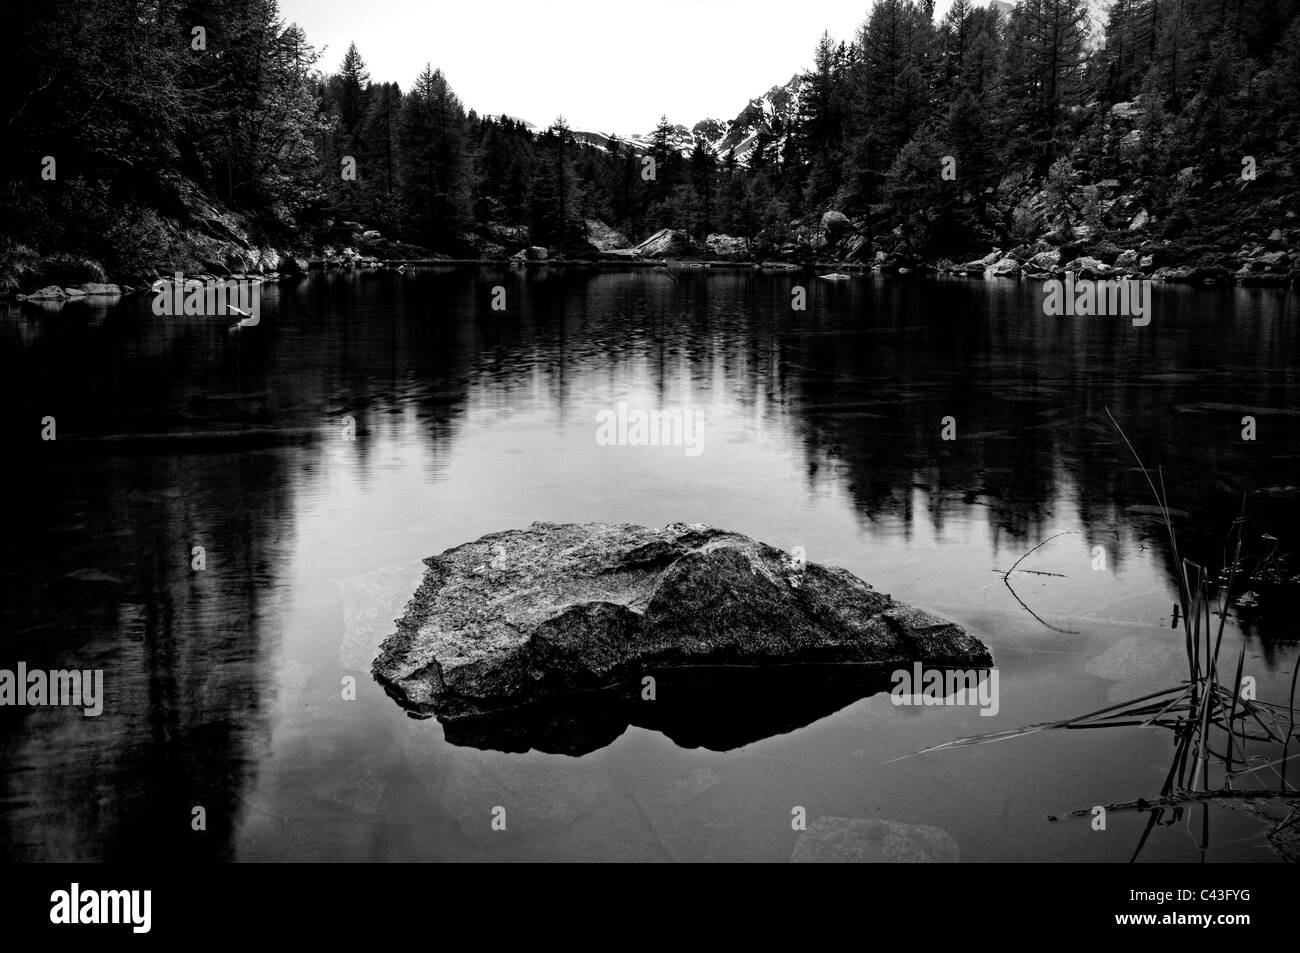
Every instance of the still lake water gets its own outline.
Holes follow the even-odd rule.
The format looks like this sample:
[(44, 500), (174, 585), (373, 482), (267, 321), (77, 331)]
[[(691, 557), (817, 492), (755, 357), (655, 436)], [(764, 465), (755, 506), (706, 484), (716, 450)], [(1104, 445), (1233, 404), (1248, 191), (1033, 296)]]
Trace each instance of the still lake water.
[[(869, 276), (839, 283), (754, 271), (530, 270), (446, 268), (408, 273), (329, 272), (263, 290), (261, 326), (232, 336), (221, 319), (155, 317), (145, 296), (114, 304), (0, 310), (9, 499), (0, 668), (103, 668), (107, 702), (98, 719), (62, 708), (0, 708), (0, 855), (17, 859), (458, 860), (538, 859), (787, 860), (795, 844), (792, 807), (816, 817), (872, 818), (939, 827), (958, 843), (963, 861), (1127, 861), (1147, 819), (1113, 812), (1106, 832), (1046, 815), (1157, 794), (1173, 752), (1172, 736), (1157, 728), (1044, 732), (993, 744), (890, 760), (957, 737), (1083, 714), (1185, 678), (1171, 562), (1143, 480), (1103, 413), (1109, 406), (1150, 466), (1161, 465), (1186, 556), (1215, 561), (1247, 490), (1251, 546), (1263, 530), (1294, 544), (1300, 423), (1296, 297), (1277, 290), (1156, 287), (1152, 325), (1135, 329), (1126, 318), (1044, 318), (1040, 284)], [(437, 721), (409, 719), (369, 678), (369, 663), (422, 575), (421, 559), (482, 534), (535, 521), (709, 522), (850, 570), (900, 600), (947, 615), (985, 638), (1000, 672), (1000, 709), (893, 706), (885, 693), (859, 700), (799, 728), (727, 751), (687, 748), (639, 726), (583, 757), (483, 750), (448, 743)], [(1260, 698), (1284, 701), (1297, 653), (1294, 614), (1265, 603), (1230, 620), (1224, 654), (1258, 679)], [(697, 410), (703, 420), (703, 448), (598, 446), (595, 415), (625, 399), (633, 407)], [(1275, 860), (1249, 816), (1213, 809), (1210, 860)], [(1142, 860), (1199, 859), (1183, 820), (1152, 833)], [(1016, 601), (1000, 573), (1048, 537), (1015, 576)], [(790, 287), (809, 286), (808, 310), (791, 311)], [(38, 439), (44, 416), (56, 417), (58, 441)], [(1242, 416), (1257, 417), (1258, 440), (1241, 440)], [(494, 285), (506, 287), (508, 311), (490, 310)], [(207, 831), (190, 830), (193, 807), (206, 809)], [(495, 806), (507, 808), (507, 830), (491, 830)], [(941, 440), (943, 417), (955, 417), (957, 440)], [(356, 701), (342, 700), (344, 677), (356, 677)], [(206, 569), (192, 569), (193, 546), (205, 547)]]

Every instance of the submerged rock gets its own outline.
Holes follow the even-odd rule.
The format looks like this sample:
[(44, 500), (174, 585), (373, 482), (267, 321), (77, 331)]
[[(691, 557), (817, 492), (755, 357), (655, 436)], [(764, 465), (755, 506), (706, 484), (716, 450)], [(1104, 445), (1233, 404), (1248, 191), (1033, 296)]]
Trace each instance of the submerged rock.
[(423, 577), (424, 568), (417, 559), (409, 562), (388, 566), (362, 575), (340, 580), (338, 588), (342, 614), (342, 638), (338, 661), (346, 673), (364, 673), (381, 643), (391, 634), (393, 617), (401, 613), (413, 587), (418, 586)]
[(844, 569), (807, 563), (745, 536), (698, 524), (673, 523), (662, 529), (596, 523), (560, 524), (538, 522), (526, 529), (493, 533), (425, 560), (428, 569), (394, 635), (384, 642), (372, 668), (376, 679), (407, 709), (446, 721), (488, 714), (573, 693), (640, 685), (643, 673), (688, 667), (724, 665), (767, 666), (796, 663), (858, 663), (854, 667), (885, 669), (913, 661), (978, 668), (992, 664), (988, 647), (955, 624), (890, 599)]
[(821, 817), (816, 820), (799, 836), (791, 855), (792, 863), (955, 863), (960, 861), (959, 845), (947, 832), (934, 826), (906, 824), (887, 820), (833, 817)]
[(1176, 645), (1133, 636), (1111, 645), (1107, 650), (1089, 660), (1085, 667), (1087, 674), (1114, 681), (1138, 681), (1152, 679), (1165, 679), (1177, 676), (1179, 662), (1185, 657)]

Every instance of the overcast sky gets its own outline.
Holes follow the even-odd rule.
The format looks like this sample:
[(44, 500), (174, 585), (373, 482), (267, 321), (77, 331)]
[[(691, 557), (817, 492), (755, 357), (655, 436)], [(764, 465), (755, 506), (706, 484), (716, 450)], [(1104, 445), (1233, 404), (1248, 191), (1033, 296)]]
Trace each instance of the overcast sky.
[(705, 118), (733, 119), (748, 101), (809, 66), (818, 36), (826, 29), (838, 40), (850, 40), (869, 8), (868, 0), (510, 0), (279, 0), (283, 16), (302, 25), (315, 48), (328, 47), (319, 67), (336, 71), (349, 43), (355, 40), (374, 81), (397, 81), (405, 92), (426, 62), (442, 70), (461, 101), (481, 114), (507, 113), (544, 127), (562, 113), (572, 127), (624, 134), (649, 132), (662, 114), (686, 126)]

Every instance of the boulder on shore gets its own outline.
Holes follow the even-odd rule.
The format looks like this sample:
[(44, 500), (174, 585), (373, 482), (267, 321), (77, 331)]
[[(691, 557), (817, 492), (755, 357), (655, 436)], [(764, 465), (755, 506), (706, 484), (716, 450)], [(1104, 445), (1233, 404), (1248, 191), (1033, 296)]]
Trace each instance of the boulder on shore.
[(1032, 256), (1026, 264), (1033, 271), (1051, 272), (1060, 266), (1060, 249), (1052, 248), (1040, 252)]
[(746, 261), (752, 257), (750, 242), (746, 238), (717, 233), (707, 235), (706, 246), (709, 252), (720, 259), (734, 261)]
[(549, 249), (543, 246), (529, 246), (518, 251), (510, 257), (510, 261), (517, 264), (523, 264), (527, 262), (546, 262), (549, 257)]
[(698, 250), (685, 232), (667, 228), (659, 230), (637, 245), (636, 250), (642, 257), (652, 259), (694, 256), (698, 254)]
[(985, 276), (990, 278), (1003, 277), (1015, 277), (1019, 275), (1021, 264), (1014, 258), (1009, 256), (1001, 259), (988, 267), (985, 272)]
[(1075, 277), (1088, 278), (1107, 277), (1114, 270), (1109, 266), (1095, 257), (1081, 256), (1070, 261), (1063, 268), (1068, 273), (1074, 273)]
[(114, 283), (98, 282), (88, 282), (80, 285), (79, 290), (88, 296), (95, 296), (106, 297), (119, 296), (123, 293), (120, 286)]
[(627, 237), (599, 219), (585, 219), (586, 238), (589, 244), (598, 252), (606, 252), (631, 249), (631, 244)]
[(1124, 251), (1116, 258), (1115, 265), (1117, 269), (1133, 270), (1139, 267), (1140, 256), (1136, 250), (1130, 249)]
[(19, 296), (21, 300), (40, 301), (46, 301), (63, 300), (69, 297), (63, 288), (56, 285), (50, 285), (39, 289), (25, 296)]
[(835, 244), (848, 235), (852, 234), (855, 230), (853, 223), (843, 212), (831, 210), (824, 213), (821, 219), (821, 228), (825, 234), (826, 244)]
[(851, 664), (884, 671), (917, 661), (940, 666), (986, 667), (992, 664), (988, 647), (957, 625), (891, 599), (844, 569), (804, 561), (742, 535), (700, 524), (673, 523), (663, 529), (597, 523), (565, 524), (538, 522), (527, 528), (493, 533), (424, 560), (429, 570), (393, 634), (383, 643), (372, 669), (374, 676), (403, 707), (422, 714), (436, 714), (444, 723), (572, 694), (635, 684), (645, 672), (715, 665)]
[[(958, 267), (960, 271), (973, 275), (983, 276), (987, 270), (1003, 259), (1004, 255), (1000, 249), (995, 249), (981, 259), (974, 259)], [(878, 254), (878, 258), (883, 257)]]

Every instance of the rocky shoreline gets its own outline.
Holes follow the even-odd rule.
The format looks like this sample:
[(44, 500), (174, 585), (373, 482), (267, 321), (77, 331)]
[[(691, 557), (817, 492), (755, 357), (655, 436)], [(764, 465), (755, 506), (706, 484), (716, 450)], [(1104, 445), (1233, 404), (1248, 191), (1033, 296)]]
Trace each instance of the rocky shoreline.
[[(1148, 280), (1170, 284), (1286, 288), (1300, 285), (1300, 271), (1293, 269), (1285, 274), (1276, 270), (1243, 268), (1233, 271), (1224, 266), (1167, 266), (1159, 268), (1133, 268), (1119, 263), (1111, 265), (1087, 255), (1062, 263), (1057, 255), (1048, 261), (1042, 252), (1028, 257), (1023, 251), (996, 249), (983, 258), (960, 264), (945, 260), (904, 264), (893, 260), (870, 264), (832, 259), (739, 261), (693, 258), (642, 259), (557, 256), (519, 262), (507, 259), (442, 257), (386, 259), (298, 259), (299, 265), (288, 270), (259, 273), (185, 272), (186, 281), (298, 282), (310, 271), (366, 269), (401, 273), (423, 267), (508, 266), (525, 271), (553, 268), (741, 271), (767, 273), (789, 273), (829, 279), (842, 279), (872, 273), (898, 275), (945, 276), (984, 280), (1020, 280), (1047, 281), (1071, 274), (1077, 278)], [(161, 272), (151, 281), (133, 284), (131, 279), (44, 285), (27, 293), (0, 293), (0, 298), (49, 306), (99, 299), (115, 299), (154, 291), (157, 282), (171, 279), (171, 272)]]
[(308, 231), (271, 225), (221, 206), (185, 179), (172, 189), (176, 212), (153, 217), (137, 239), (103, 254), (113, 258), (111, 277), (103, 264), (53, 242), (47, 248), (34, 239), (0, 242), (0, 296), (49, 304), (139, 291), (180, 270), (188, 278), (295, 279), (312, 269), (405, 268), (433, 265), (515, 265), (528, 269), (556, 266), (747, 268), (841, 273), (939, 274), (990, 279), (1127, 278), (1196, 285), (1290, 288), (1300, 283), (1300, 205), (1289, 165), (1246, 158), (1250, 168), (1199, 161), (1162, 176), (1152, 173), (1145, 151), (1151, 116), (1141, 98), (1085, 109), (1114, 155), (1100, 164), (1081, 145), (1046, 171), (1025, 166), (1007, 168), (995, 186), (955, 179), (941, 187), (918, 178), (919, 198), (878, 196), (879, 204), (849, 210), (840, 196), (814, 210), (699, 227), (703, 235), (680, 229), (688, 217), (678, 211), (676, 221), (631, 219), (621, 232), (589, 210), (562, 223), (566, 238), (557, 244), (529, 225), (510, 220), (500, 202), (490, 206), (485, 218), (444, 238), (447, 247), (426, 248), (382, 234), (373, 224), (328, 217)]
[(64, 253), (33, 261), (0, 284), (0, 296), (54, 306), (86, 298), (111, 298), (145, 292), (180, 269), (187, 279), (252, 281), (297, 280), (312, 270), (380, 269), (401, 271), (424, 266), (512, 266), (527, 270), (554, 266), (749, 270), (837, 275), (867, 273), (945, 275), (971, 278), (1048, 280), (1072, 274), (1077, 278), (1132, 279), (1196, 285), (1288, 288), (1300, 284), (1300, 230), (1273, 229), (1265, 238), (1243, 243), (1236, 253), (1190, 264), (1175, 242), (1141, 237), (1150, 220), (1139, 213), (1130, 227), (1134, 240), (1123, 248), (1110, 237), (1092, 239), (1084, 225), (1005, 248), (996, 246), (982, 256), (962, 261), (945, 258), (924, 259), (865, 236), (865, 226), (831, 210), (814, 223), (800, 223), (794, 230), (797, 241), (777, 246), (763, 240), (711, 233), (702, 243), (680, 230), (662, 228), (635, 245), (600, 220), (587, 220), (585, 247), (561, 249), (526, 243), (513, 251), (490, 238), (531, 241), (526, 227), (504, 227), (489, 238), (466, 234), (462, 241), (469, 254), (444, 254), (380, 237), (379, 233), (350, 222), (352, 244), (312, 248), (304, 253), (282, 253), (273, 248), (234, 248), (189, 270), (160, 265), (150, 273), (109, 277), (100, 263)]

